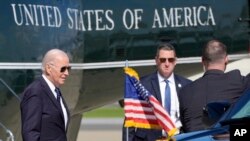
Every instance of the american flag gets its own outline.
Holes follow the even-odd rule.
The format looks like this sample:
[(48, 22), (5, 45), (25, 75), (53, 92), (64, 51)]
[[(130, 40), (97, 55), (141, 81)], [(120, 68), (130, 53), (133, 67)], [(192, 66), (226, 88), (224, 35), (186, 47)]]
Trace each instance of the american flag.
[(134, 127), (138, 128), (157, 129), (163, 129), (168, 135), (168, 137), (172, 137), (175, 133), (177, 129), (171, 118), (164, 108), (162, 106), (158, 100), (147, 90), (146, 90), (144, 86), (140, 83), (138, 75), (132, 68), (126, 67), (124, 68), (126, 76), (125, 85), (124, 105), (125, 117), (125, 122), (124, 127)]

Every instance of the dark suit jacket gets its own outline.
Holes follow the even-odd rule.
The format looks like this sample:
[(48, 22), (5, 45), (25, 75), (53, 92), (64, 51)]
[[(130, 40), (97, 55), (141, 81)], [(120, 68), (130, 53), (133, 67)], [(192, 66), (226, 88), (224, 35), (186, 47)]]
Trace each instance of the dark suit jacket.
[[(65, 125), (64, 120), (63, 113), (58, 102), (57, 102), (55, 97), (51, 91), (48, 85), (42, 77), (40, 77), (28, 86), (23, 93), (23, 95), (21, 103), (21, 109), (22, 129), (22, 133), (23, 141), (67, 141)], [(68, 114), (68, 119), (69, 117), (69, 111), (63, 98), (62, 98)]]
[[(162, 136), (162, 130), (149, 129), (133, 128), (128, 128), (129, 134), (129, 141), (154, 141)], [(155, 96), (158, 101), (160, 102), (162, 101), (161, 99), (160, 88), (157, 75), (157, 72), (148, 75), (141, 78), (140, 79), (141, 82), (150, 93)], [(175, 74), (174, 76), (176, 85), (177, 93), (177, 95), (179, 91), (182, 87), (191, 82), (192, 81), (185, 78)], [(126, 141), (127, 132), (127, 128), (123, 128), (123, 141)]]
[(203, 124), (202, 119), (203, 111), (203, 107), (205, 107), (207, 103), (212, 102), (225, 102), (234, 103), (237, 99), (243, 92), (246, 89), (247, 79), (241, 75), (239, 70), (235, 70), (225, 73), (219, 70), (210, 70), (206, 71), (202, 77), (189, 84), (183, 88), (180, 92), (179, 103), (180, 101), (180, 114), (181, 120), (183, 127), (184, 132), (189, 132), (191, 131), (204, 129), (207, 127)]

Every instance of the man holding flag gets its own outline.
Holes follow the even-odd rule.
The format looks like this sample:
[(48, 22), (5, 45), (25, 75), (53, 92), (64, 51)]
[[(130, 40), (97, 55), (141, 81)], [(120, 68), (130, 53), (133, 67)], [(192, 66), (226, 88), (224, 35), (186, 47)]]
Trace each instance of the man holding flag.
[(179, 132), (179, 130), (181, 127), (181, 123), (179, 119), (179, 110), (178, 91), (185, 85), (192, 81), (177, 75), (173, 73), (176, 63), (176, 56), (174, 47), (170, 44), (166, 43), (161, 43), (158, 48), (155, 59), (157, 67), (157, 71), (147, 76), (142, 77), (140, 81), (136, 72), (129, 68), (125, 68), (126, 77), (126, 81), (124, 101), (125, 118), (123, 132), (123, 141), (155, 141), (163, 136), (170, 137)]

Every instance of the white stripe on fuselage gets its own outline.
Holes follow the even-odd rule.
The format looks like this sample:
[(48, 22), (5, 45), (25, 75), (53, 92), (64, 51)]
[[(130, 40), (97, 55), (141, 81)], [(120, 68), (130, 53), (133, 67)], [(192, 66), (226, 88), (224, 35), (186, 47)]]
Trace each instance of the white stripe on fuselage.
[[(154, 66), (155, 64), (155, 60), (153, 59), (149, 59), (151, 60), (141, 60), (123, 61), (118, 61), (106, 62), (88, 63), (71, 63), (72, 69), (82, 70), (87, 69), (101, 69), (114, 68), (125, 67), (126, 63), (127, 64), (131, 67), (142, 66)], [(3, 69), (41, 69), (41, 63), (37, 63), (21, 62), (14, 62), (16, 63), (10, 62), (3, 62), (1, 63), (0, 64), (0, 70)], [(200, 63), (201, 61), (201, 57), (188, 57), (184, 58), (178, 58), (177, 63), (180, 64), (196, 63)], [(249, 57), (249, 54), (237, 54), (235, 55), (229, 55), (229, 59), (232, 61), (233, 60), (238, 60), (244, 58)]]

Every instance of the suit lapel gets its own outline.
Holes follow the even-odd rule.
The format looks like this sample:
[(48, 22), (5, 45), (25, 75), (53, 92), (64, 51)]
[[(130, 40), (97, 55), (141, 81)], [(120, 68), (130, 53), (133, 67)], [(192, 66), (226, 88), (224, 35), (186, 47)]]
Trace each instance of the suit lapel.
[(157, 73), (154, 73), (154, 74), (151, 80), (151, 84), (154, 91), (154, 94), (156, 95), (154, 95), (159, 102), (162, 103), (162, 101), (161, 97), (159, 84), (158, 80)]
[(174, 75), (175, 82), (177, 94), (178, 94), (179, 91), (182, 87), (182, 85), (180, 81), (176, 75)]
[(62, 108), (60, 106), (62, 105), (59, 105), (54, 95), (51, 91), (48, 85), (45, 80), (41, 77), (40, 81), (41, 79), (41, 84), (45, 92), (52, 102), (58, 109), (60, 112), (63, 119), (64, 119)]

